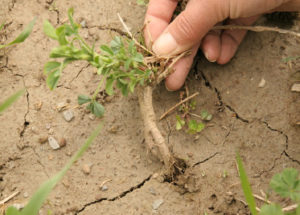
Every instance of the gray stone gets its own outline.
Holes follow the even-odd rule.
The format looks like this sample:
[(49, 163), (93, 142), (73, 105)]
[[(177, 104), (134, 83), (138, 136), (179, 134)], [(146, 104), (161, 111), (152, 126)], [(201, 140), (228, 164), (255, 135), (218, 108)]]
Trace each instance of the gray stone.
[(69, 122), (74, 118), (74, 116), (73, 111), (69, 110), (67, 110), (63, 112), (63, 116), (66, 121)]
[(109, 188), (105, 185), (104, 184), (101, 188), (101, 191), (107, 191), (108, 189)]
[(58, 142), (54, 137), (50, 136), (49, 138), (48, 136), (48, 140), (50, 147), (54, 150), (56, 150), (60, 148), (60, 146)]
[(157, 210), (164, 202), (164, 200), (162, 199), (158, 199), (154, 201), (152, 205), (153, 210)]

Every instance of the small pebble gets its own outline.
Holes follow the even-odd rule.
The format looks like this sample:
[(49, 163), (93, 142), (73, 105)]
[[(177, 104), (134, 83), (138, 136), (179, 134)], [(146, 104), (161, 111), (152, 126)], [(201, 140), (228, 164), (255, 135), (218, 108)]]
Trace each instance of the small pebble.
[(62, 103), (58, 103), (56, 107), (56, 109), (59, 113), (60, 112), (66, 109), (67, 104), (64, 102), (60, 102)]
[(66, 121), (69, 122), (74, 118), (74, 116), (73, 111), (69, 110), (67, 110), (63, 112), (63, 116)]
[(152, 205), (153, 210), (157, 210), (164, 202), (164, 200), (162, 199), (158, 199), (154, 201)]
[(41, 136), (40, 138), (39, 136), (38, 142), (41, 144), (43, 144), (47, 142), (48, 140), (48, 136)]
[(86, 164), (85, 163), (82, 167), (83, 174), (84, 173), (87, 175), (89, 175), (91, 171), (91, 169), (90, 165)]
[(65, 138), (61, 138), (59, 142), (59, 145), (61, 148), (66, 146), (67, 142)]
[(84, 20), (80, 22), (81, 27), (84, 28), (86, 27), (86, 21)]
[(112, 126), (109, 130), (109, 132), (114, 134), (118, 132), (119, 128), (119, 126), (117, 125)]
[(49, 138), (48, 136), (48, 140), (50, 147), (54, 150), (56, 150), (60, 148), (60, 144), (59, 146), (58, 142), (54, 137), (50, 136)]
[(101, 191), (107, 191), (108, 189), (109, 188), (105, 185), (104, 184), (101, 188)]
[(28, 198), (29, 196), (30, 195), (26, 192), (24, 192), (23, 196), (25, 197), (23, 198)]
[(262, 88), (265, 87), (266, 83), (266, 82), (264, 78), (262, 78), (258, 86), (258, 87)]
[(95, 121), (96, 116), (93, 114), (89, 114), (89, 119), (93, 121), (94, 119)]
[(291, 89), (291, 91), (296, 92), (300, 92), (300, 83), (297, 83), (293, 85)]
[(52, 128), (50, 128), (48, 132), (49, 135), (53, 135), (54, 133), (54, 129)]

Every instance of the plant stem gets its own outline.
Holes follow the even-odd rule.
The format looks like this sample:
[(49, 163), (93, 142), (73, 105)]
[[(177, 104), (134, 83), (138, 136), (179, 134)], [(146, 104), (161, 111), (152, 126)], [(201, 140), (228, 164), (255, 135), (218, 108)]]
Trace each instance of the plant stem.
[(97, 87), (97, 88), (94, 93), (92, 97), (92, 100), (95, 100), (97, 95), (100, 91), (102, 85), (106, 77), (105, 75), (103, 76), (102, 77)]

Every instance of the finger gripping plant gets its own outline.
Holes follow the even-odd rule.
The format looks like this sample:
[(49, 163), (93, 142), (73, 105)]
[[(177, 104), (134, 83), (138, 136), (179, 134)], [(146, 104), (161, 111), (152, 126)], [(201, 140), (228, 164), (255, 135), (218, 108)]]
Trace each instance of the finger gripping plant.
[(74, 61), (82, 60), (86, 61), (97, 69), (97, 73), (101, 78), (99, 84), (92, 97), (84, 95), (78, 95), (78, 101), (79, 105), (87, 104), (87, 108), (98, 117), (104, 116), (104, 108), (96, 99), (101, 88), (105, 83), (105, 90), (108, 95), (114, 95), (114, 86), (119, 89), (124, 96), (134, 92), (136, 88), (139, 99), (140, 108), (144, 123), (144, 132), (146, 144), (151, 152), (157, 157), (164, 162), (166, 170), (166, 175), (172, 177), (184, 172), (186, 165), (183, 160), (176, 158), (170, 151), (156, 123), (156, 116), (153, 108), (152, 99), (152, 93), (154, 88), (166, 77), (173, 71), (171, 69), (175, 62), (185, 55), (186, 53), (176, 56), (168, 58), (159, 57), (136, 41), (128, 30), (125, 24), (121, 18), (120, 19), (128, 34), (128, 37), (116, 37), (111, 41), (110, 45), (101, 45), (99, 53), (95, 51), (95, 45), (89, 46), (79, 34), (80, 25), (74, 22), (73, 15), (73, 8), (68, 10), (69, 24), (64, 24), (55, 29), (48, 21), (44, 21), (44, 31), (47, 36), (58, 41), (59, 46), (53, 49), (50, 54), (50, 58), (55, 59), (55, 61), (50, 61), (45, 64), (44, 72), (47, 77), (46, 81), (51, 90), (55, 89), (63, 70), (66, 66)]

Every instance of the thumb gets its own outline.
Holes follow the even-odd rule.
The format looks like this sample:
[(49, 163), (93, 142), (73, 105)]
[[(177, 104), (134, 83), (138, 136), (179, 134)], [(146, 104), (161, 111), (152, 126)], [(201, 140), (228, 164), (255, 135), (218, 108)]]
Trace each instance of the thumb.
[(153, 46), (153, 50), (156, 54), (161, 55), (172, 55), (180, 53), (189, 49), (196, 44), (198, 44), (207, 32), (219, 21), (225, 19), (219, 14), (222, 14), (220, 1), (216, 0), (204, 1), (194, 0), (190, 0), (185, 10), (171, 23), (154, 43)]

